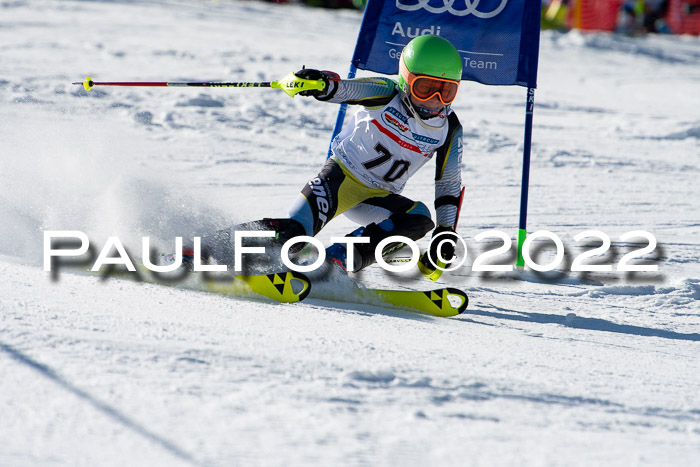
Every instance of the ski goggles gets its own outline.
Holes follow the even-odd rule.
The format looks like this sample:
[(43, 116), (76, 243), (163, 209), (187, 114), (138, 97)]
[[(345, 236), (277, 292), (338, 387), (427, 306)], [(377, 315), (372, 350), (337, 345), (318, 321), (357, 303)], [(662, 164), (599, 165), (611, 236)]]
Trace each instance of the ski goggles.
[(459, 85), (458, 81), (451, 80), (429, 76), (421, 75), (417, 75), (410, 72), (403, 65), (401, 72), (409, 87), (412, 96), (419, 101), (427, 101), (437, 95), (443, 105), (449, 105), (455, 99)]

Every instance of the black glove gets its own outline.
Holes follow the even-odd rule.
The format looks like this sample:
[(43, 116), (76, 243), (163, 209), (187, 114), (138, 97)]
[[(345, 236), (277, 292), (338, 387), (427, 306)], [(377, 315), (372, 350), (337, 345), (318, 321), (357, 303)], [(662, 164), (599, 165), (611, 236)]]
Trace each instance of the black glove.
[(457, 241), (455, 230), (450, 226), (439, 226), (434, 230), (432, 235), (433, 239), (430, 245), (430, 249), (425, 253), (423, 258), (421, 259), (426, 266), (431, 266), (434, 270), (436, 267), (434, 263), (440, 261), (442, 257), (445, 261), (445, 266), (449, 265), (453, 260), (455, 256), (455, 246)]
[(301, 68), (303, 69), (298, 71), (294, 74), (299, 78), (311, 80), (322, 80), (325, 84), (325, 88), (322, 90), (310, 90), (297, 93), (302, 96), (312, 96), (318, 98), (331, 98), (335, 90), (335, 85), (334, 81), (340, 80), (337, 74), (330, 72), (321, 71), (313, 69)]

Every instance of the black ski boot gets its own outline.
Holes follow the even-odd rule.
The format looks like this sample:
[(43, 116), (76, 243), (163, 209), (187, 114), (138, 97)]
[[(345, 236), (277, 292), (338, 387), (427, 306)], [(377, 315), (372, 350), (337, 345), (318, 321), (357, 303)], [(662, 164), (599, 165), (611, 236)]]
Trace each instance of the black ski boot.
[[(359, 228), (347, 236), (364, 237), (369, 237), (370, 243), (354, 244), (353, 265), (346, 264), (347, 271), (356, 272), (376, 262), (375, 251), (380, 242), (389, 237), (398, 235), (403, 236), (415, 241), (420, 239), (433, 228), (434, 224), (430, 218), (422, 215), (401, 213), (393, 215), (378, 224), (374, 223)], [(404, 243), (397, 242), (387, 244), (382, 251), (382, 256), (384, 257), (402, 248)]]
[[(220, 264), (234, 265), (234, 231), (274, 231), (276, 234), (274, 238), (244, 238), (241, 246), (253, 246), (276, 247), (282, 246), (289, 239), (306, 234), (302, 225), (295, 220), (286, 218), (278, 219), (265, 218), (260, 220), (245, 223), (217, 231), (212, 234), (203, 236), (201, 241), (203, 257), (212, 257)], [(299, 251), (304, 247), (304, 243), (297, 243), (289, 251), (293, 253)]]

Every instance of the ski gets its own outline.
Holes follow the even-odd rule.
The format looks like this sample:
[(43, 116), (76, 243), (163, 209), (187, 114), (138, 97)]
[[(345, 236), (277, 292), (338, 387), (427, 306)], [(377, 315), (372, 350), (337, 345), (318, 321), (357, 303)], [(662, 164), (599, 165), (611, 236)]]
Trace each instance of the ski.
[(248, 276), (235, 276), (232, 281), (201, 281), (207, 291), (234, 297), (246, 296), (252, 293), (283, 303), (295, 303), (304, 300), (311, 291), (311, 282), (308, 277), (298, 272), (285, 271), (272, 274), (255, 274)]
[(239, 297), (254, 294), (284, 303), (295, 303), (304, 300), (311, 291), (311, 281), (302, 273), (286, 271), (277, 273), (242, 276), (235, 276), (232, 281), (201, 281), (207, 291), (235, 297)]
[(403, 290), (370, 288), (355, 284), (350, 294), (345, 290), (320, 290), (316, 293), (312, 293), (311, 298), (350, 304), (367, 305), (391, 309), (429, 314), (438, 317), (449, 317), (458, 315), (464, 312), (468, 306), (469, 300), (466, 293), (456, 288), (439, 288), (427, 291)]
[(440, 288), (435, 290), (423, 291), (389, 290), (383, 289), (359, 289), (358, 294), (363, 297), (367, 297), (381, 305), (387, 305), (394, 308), (425, 313), (440, 317), (448, 317), (455, 316), (464, 312), (467, 307), (469, 302), (467, 294), (460, 290), (455, 288)]
[(122, 279), (128, 279), (147, 283), (184, 289), (208, 292), (238, 298), (267, 299), (283, 303), (295, 303), (304, 300), (309, 294), (311, 290), (311, 281), (306, 275), (297, 272), (283, 271), (274, 273), (219, 277), (184, 271), (179, 271), (175, 274), (156, 274), (149, 270), (143, 264), (137, 264), (135, 272), (106, 270), (94, 272), (88, 271), (93, 274), (97, 273), (105, 279), (112, 277)]
[[(426, 291), (386, 289), (366, 287), (343, 274), (344, 283), (339, 283), (319, 277), (311, 279), (302, 273), (290, 271), (281, 271), (273, 273), (215, 277), (193, 272), (179, 271), (177, 275), (169, 274), (155, 274), (139, 263), (136, 272), (108, 269), (96, 272), (104, 278), (112, 278), (128, 279), (146, 283), (219, 294), (234, 298), (268, 300), (284, 303), (297, 303), (309, 298), (341, 303), (372, 306), (427, 314), (440, 317), (449, 317), (459, 315), (465, 311), (469, 302), (467, 293), (455, 288), (439, 288)], [(318, 284), (318, 291), (312, 292), (313, 283)]]

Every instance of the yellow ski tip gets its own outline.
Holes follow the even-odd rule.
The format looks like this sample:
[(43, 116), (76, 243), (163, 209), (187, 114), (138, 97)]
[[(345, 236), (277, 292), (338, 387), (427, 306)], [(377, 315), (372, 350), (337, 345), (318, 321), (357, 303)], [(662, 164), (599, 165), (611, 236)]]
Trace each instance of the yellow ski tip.
[(310, 80), (297, 77), (292, 71), (281, 80), (271, 82), (271, 87), (274, 88), (280, 89), (293, 98), (298, 93), (303, 91), (316, 90), (322, 91), (326, 86), (324, 80)]

